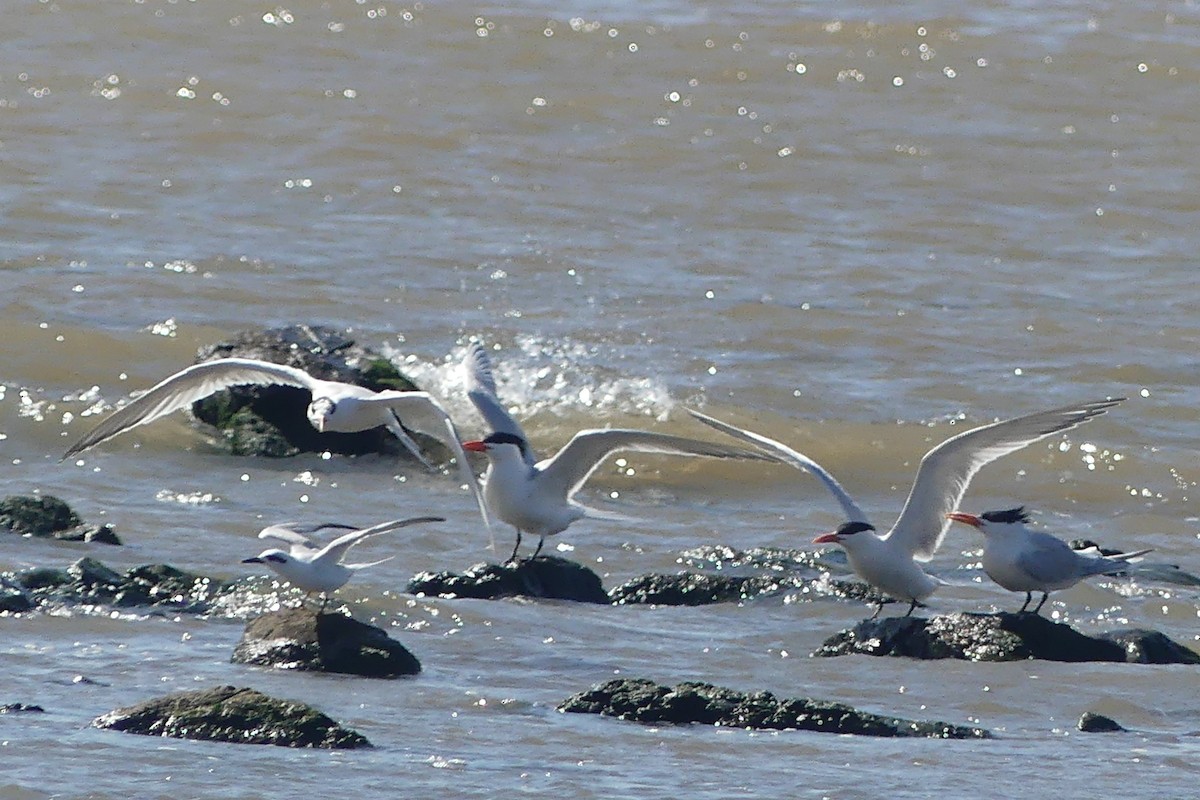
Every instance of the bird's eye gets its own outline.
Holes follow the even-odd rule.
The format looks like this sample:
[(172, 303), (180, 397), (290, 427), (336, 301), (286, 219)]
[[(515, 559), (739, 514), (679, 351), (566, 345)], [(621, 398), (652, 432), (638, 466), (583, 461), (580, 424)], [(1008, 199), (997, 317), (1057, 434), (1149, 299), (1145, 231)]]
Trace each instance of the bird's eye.
[(265, 557), (266, 560), (276, 563), (285, 563), (287, 559), (283, 555), (279, 554), (270, 554)]

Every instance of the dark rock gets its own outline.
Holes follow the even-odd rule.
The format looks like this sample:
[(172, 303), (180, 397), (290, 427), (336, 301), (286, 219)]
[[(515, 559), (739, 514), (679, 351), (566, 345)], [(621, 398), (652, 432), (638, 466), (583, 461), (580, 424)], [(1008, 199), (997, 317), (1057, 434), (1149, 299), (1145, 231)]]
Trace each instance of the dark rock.
[[(193, 613), (207, 613), (228, 586), (225, 582), (184, 572), (168, 565), (149, 565), (134, 567), (122, 575), (95, 559), (84, 557), (65, 569), (37, 568), (0, 575), (0, 610), (25, 610), (45, 604), (88, 605), (111, 605), (117, 607), (146, 607)], [(9, 609), (7, 603), (22, 604), (15, 594), (20, 594), (26, 607)]]
[(958, 726), (942, 722), (914, 721), (862, 712), (844, 704), (801, 698), (778, 700), (769, 692), (745, 693), (704, 683), (684, 682), (672, 688), (644, 679), (616, 679), (598, 685), (563, 702), (557, 709), (564, 712), (600, 714), (643, 723), (700, 724), (756, 729), (786, 730), (791, 729), (889, 737), (990, 738), (991, 734), (983, 729)]
[(421, 669), (419, 661), (403, 646), (389, 637), (385, 631), (341, 614), (327, 614), (304, 608), (291, 608), (262, 615), (249, 623), (232, 657), (232, 662), (288, 669), (334, 672), (385, 678), (418, 674)]
[(1114, 720), (1106, 716), (1089, 712), (1085, 712), (1080, 718), (1077, 724), (1078, 729), (1082, 732), (1098, 733), (1105, 732), (1122, 732), (1128, 730)]
[(292, 747), (325, 748), (353, 748), (371, 746), (361, 734), (340, 726), (327, 716), (303, 704), (275, 699), (251, 689), (224, 686), (209, 689), (176, 693), (113, 711), (94, 720), (93, 726), (144, 735), (253, 744), (268, 744)]
[(19, 587), (11, 584), (6, 581), (0, 581), (0, 613), (21, 613), (32, 609), (34, 604), (26, 592)]
[[(349, 455), (380, 453), (412, 459), (411, 454), (383, 427), (356, 433), (319, 433), (307, 420), (306, 411), (311, 398), (307, 390), (284, 386), (240, 386), (215, 394), (192, 405), (195, 417), (222, 430), (233, 454), (281, 457), (303, 452), (331, 452)], [(360, 345), (339, 331), (319, 326), (296, 325), (282, 328), (238, 333), (231, 340), (201, 349), (196, 363), (227, 357), (250, 358), (297, 367), (315, 377), (363, 386), (374, 391), (389, 389), (411, 391), (418, 388), (383, 356)], [(413, 436), (433, 460), (449, 458), (444, 447), (434, 439), (417, 434)]]
[[(1068, 662), (1101, 661), (1136, 661), (1129, 654), (1136, 652), (1150, 658), (1170, 659), (1151, 663), (1200, 663), (1200, 656), (1159, 634), (1147, 637), (1145, 632), (1113, 632), (1095, 637), (1088, 636), (1068, 626), (1031, 613), (1000, 612), (995, 614), (959, 613), (931, 618), (899, 617), (866, 620), (827, 639), (813, 656), (836, 656), (857, 653), (882, 656), (902, 656), (921, 659), (951, 658), (978, 661), (1004, 661), (1038, 659)], [(1127, 633), (1135, 634), (1127, 641), (1121, 638)]]
[(613, 604), (700, 605), (727, 602), (738, 602), (762, 596), (799, 590), (796, 596), (804, 599), (835, 598), (855, 600), (874, 604), (886, 600), (864, 583), (835, 580), (826, 576), (814, 579), (794, 575), (738, 576), (714, 575), (702, 573), (680, 573), (675, 575), (651, 574), (632, 579), (610, 591), (609, 595)]
[(1124, 648), (1126, 662), (1149, 664), (1200, 664), (1200, 654), (1174, 641), (1161, 632), (1133, 628), (1101, 633), (1098, 638), (1113, 642)]
[(534, 559), (525, 559), (515, 563), (474, 565), (464, 573), (419, 573), (409, 582), (406, 591), (412, 594), (430, 596), (490, 599), (518, 596), (607, 604), (610, 600), (603, 588), (600, 578), (590, 569), (574, 562), (554, 556), (541, 556)]
[(10, 496), (0, 501), (0, 530), (5, 529), (15, 534), (71, 541), (93, 542), (117, 545), (122, 544), (110, 524), (88, 525), (83, 522), (67, 503), (51, 495), (36, 496)]
[(45, 710), (40, 706), (21, 703), (11, 703), (0, 705), (0, 714), (27, 713), (45, 713)]

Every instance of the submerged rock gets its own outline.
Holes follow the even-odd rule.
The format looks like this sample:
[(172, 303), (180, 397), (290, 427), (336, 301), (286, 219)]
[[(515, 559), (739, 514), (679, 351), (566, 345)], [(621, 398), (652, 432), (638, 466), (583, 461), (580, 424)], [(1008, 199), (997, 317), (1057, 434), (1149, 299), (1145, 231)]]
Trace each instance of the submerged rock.
[[(304, 389), (284, 386), (242, 386), (219, 392), (192, 405), (193, 414), (202, 421), (221, 429), (232, 454), (283, 457), (303, 452), (331, 452), (348, 455), (376, 453), (413, 458), (384, 426), (357, 433), (320, 433), (307, 420), (306, 411), (311, 398)], [(227, 357), (251, 358), (299, 368), (319, 379), (341, 381), (377, 391), (388, 389), (411, 391), (418, 388), (384, 356), (358, 344), (342, 332), (327, 327), (298, 325), (274, 329), (241, 332), (228, 341), (200, 349), (196, 363)], [(449, 457), (441, 443), (430, 437), (413, 435), (433, 461)]]
[(554, 556), (540, 556), (534, 559), (525, 559), (514, 563), (492, 564), (483, 563), (472, 566), (464, 573), (442, 572), (437, 573), (423, 572), (416, 575), (405, 588), (410, 594), (454, 598), (493, 599), (518, 596), (606, 604), (610, 601), (597, 574), (583, 565)]
[(21, 535), (56, 539), (66, 541), (81, 541), (117, 545), (122, 544), (110, 524), (96, 525), (84, 524), (67, 503), (52, 495), (30, 496), (19, 495), (7, 497), (0, 501), (0, 529)]
[(45, 710), (41, 706), (21, 703), (9, 703), (0, 706), (0, 714), (33, 713), (45, 713)]
[(1114, 720), (1106, 716), (1090, 712), (1085, 712), (1080, 718), (1077, 724), (1077, 728), (1082, 732), (1122, 732), (1128, 730)]
[(921, 659), (952, 658), (977, 661), (1004, 661), (1038, 659), (1068, 662), (1103, 661), (1150, 663), (1200, 663), (1200, 655), (1174, 642), (1160, 633), (1132, 629), (1088, 636), (1066, 625), (1032, 613), (958, 613), (930, 618), (898, 617), (866, 620), (827, 639), (813, 656), (837, 656), (857, 653), (882, 656), (902, 656)]
[(643, 723), (701, 724), (754, 729), (786, 730), (791, 729), (887, 737), (990, 738), (991, 734), (983, 729), (958, 726), (942, 722), (914, 721), (862, 712), (844, 704), (803, 698), (778, 699), (769, 692), (744, 693), (704, 683), (686, 682), (673, 687), (664, 686), (647, 679), (615, 679), (595, 686), (564, 701), (557, 709), (563, 712), (600, 714)]
[(207, 613), (218, 595), (229, 587), (224, 581), (184, 572), (168, 565), (142, 565), (120, 573), (89, 557), (84, 557), (63, 570), (50, 568), (35, 568), (0, 574), (0, 610), (26, 611), (42, 605), (60, 604), (75, 605), (107, 605), (120, 608), (141, 607), (196, 613)]
[(253, 744), (268, 744), (291, 747), (322, 748), (354, 748), (371, 746), (366, 738), (351, 730), (342, 727), (325, 715), (304, 704), (275, 699), (252, 689), (223, 686), (202, 690), (176, 693), (112, 711), (94, 720), (93, 726), (144, 735)]
[(381, 629), (358, 621), (343, 614), (318, 612), (307, 608), (291, 608), (262, 615), (249, 623), (232, 656), (232, 662), (288, 669), (321, 671), (354, 674), (370, 677), (394, 677), (419, 674), (421, 666), (416, 657)]

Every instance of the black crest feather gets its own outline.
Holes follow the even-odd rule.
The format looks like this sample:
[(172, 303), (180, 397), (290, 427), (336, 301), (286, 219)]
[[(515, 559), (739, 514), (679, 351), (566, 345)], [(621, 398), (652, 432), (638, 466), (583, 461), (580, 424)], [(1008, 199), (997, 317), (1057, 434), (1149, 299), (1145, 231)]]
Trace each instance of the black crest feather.
[(1026, 523), (1030, 523), (1030, 517), (1023, 506), (1011, 509), (991, 511), (982, 514), (981, 518), (990, 522), (1005, 524)]
[(858, 521), (851, 521), (841, 524), (835, 532), (839, 535), (846, 535), (858, 533), (866, 531), (876, 531), (875, 527), (869, 523)]

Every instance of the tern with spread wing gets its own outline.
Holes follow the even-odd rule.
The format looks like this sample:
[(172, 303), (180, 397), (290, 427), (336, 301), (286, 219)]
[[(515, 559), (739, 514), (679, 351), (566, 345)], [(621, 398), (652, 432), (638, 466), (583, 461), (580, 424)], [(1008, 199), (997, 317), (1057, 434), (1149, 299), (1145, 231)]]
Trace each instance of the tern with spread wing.
[(306, 415), (313, 428), (320, 432), (354, 433), (384, 426), (426, 467), (433, 468), (401, 423), (402, 417), (413, 429), (429, 434), (445, 444), (452, 453), (487, 523), (482, 499), (452, 421), (441, 405), (427, 392), (386, 390), (377, 392), (357, 385), (315, 378), (298, 368), (254, 359), (225, 358), (194, 365), (170, 376), (114, 412), (67, 450), (63, 458), (71, 457), (137, 426), (149, 423), (221, 390), (241, 385), (285, 385), (307, 390), (312, 396)]
[(952, 437), (925, 453), (905, 504), (892, 529), (882, 536), (833, 475), (809, 457), (770, 438), (734, 426), (695, 411), (689, 411), (697, 419), (740, 440), (756, 444), (790, 464), (817, 477), (835, 496), (849, 520), (834, 531), (817, 537), (813, 542), (839, 544), (845, 549), (851, 567), (859, 577), (891, 597), (910, 603), (906, 617), (942, 583), (924, 571), (917, 562), (930, 561), (941, 543), (951, 522), (945, 516), (956, 509), (975, 474), (986, 464), (1054, 434), (1068, 430), (1106, 412), (1124, 399), (1120, 398), (1064, 407), (980, 426)]
[[(318, 592), (322, 594), (321, 610), (325, 607), (329, 594), (346, 584), (355, 572), (388, 561), (391, 557), (372, 562), (352, 564), (342, 563), (342, 559), (349, 549), (367, 538), (416, 524), (445, 521), (442, 517), (425, 516), (385, 522), (361, 530), (348, 525), (330, 523), (308, 526), (300, 526), (294, 523), (279, 523), (263, 529), (258, 536), (263, 539), (275, 539), (286, 544), (288, 549), (270, 548), (255, 557), (244, 559), (242, 563), (260, 563), (266, 565), (290, 583), (310, 595)], [(308, 537), (324, 530), (348, 530), (323, 547)]]
[(614, 519), (620, 516), (590, 508), (573, 500), (572, 496), (609, 455), (621, 451), (634, 451), (708, 457), (774, 461), (778, 459), (760, 451), (655, 432), (625, 429), (600, 429), (579, 431), (555, 456), (539, 461), (532, 451), (521, 427), (499, 400), (489, 359), (482, 346), (476, 343), (469, 348), (465, 363), (469, 396), (493, 432), (481, 440), (465, 442), (463, 448), (486, 454), (489, 462), (484, 478), (483, 497), (490, 512), (516, 529), (518, 538), (509, 562), (515, 560), (524, 533), (539, 536), (539, 543), (532, 557), (537, 557), (547, 537), (564, 531), (572, 522), (585, 517)]
[(1007, 590), (1026, 593), (1025, 602), (1017, 613), (1023, 613), (1032, 601), (1032, 591), (1042, 591), (1042, 598), (1031, 613), (1038, 614), (1051, 591), (1069, 588), (1087, 577), (1099, 575), (1110, 575), (1128, 570), (1130, 561), (1151, 551), (1146, 549), (1109, 556), (1093, 555), (1072, 549), (1067, 543), (1048, 533), (1028, 529), (1030, 518), (1023, 507), (974, 515), (960, 512), (952, 512), (947, 515), (948, 519), (969, 525), (980, 531), (985, 537), (982, 566), (986, 574), (999, 585)]

